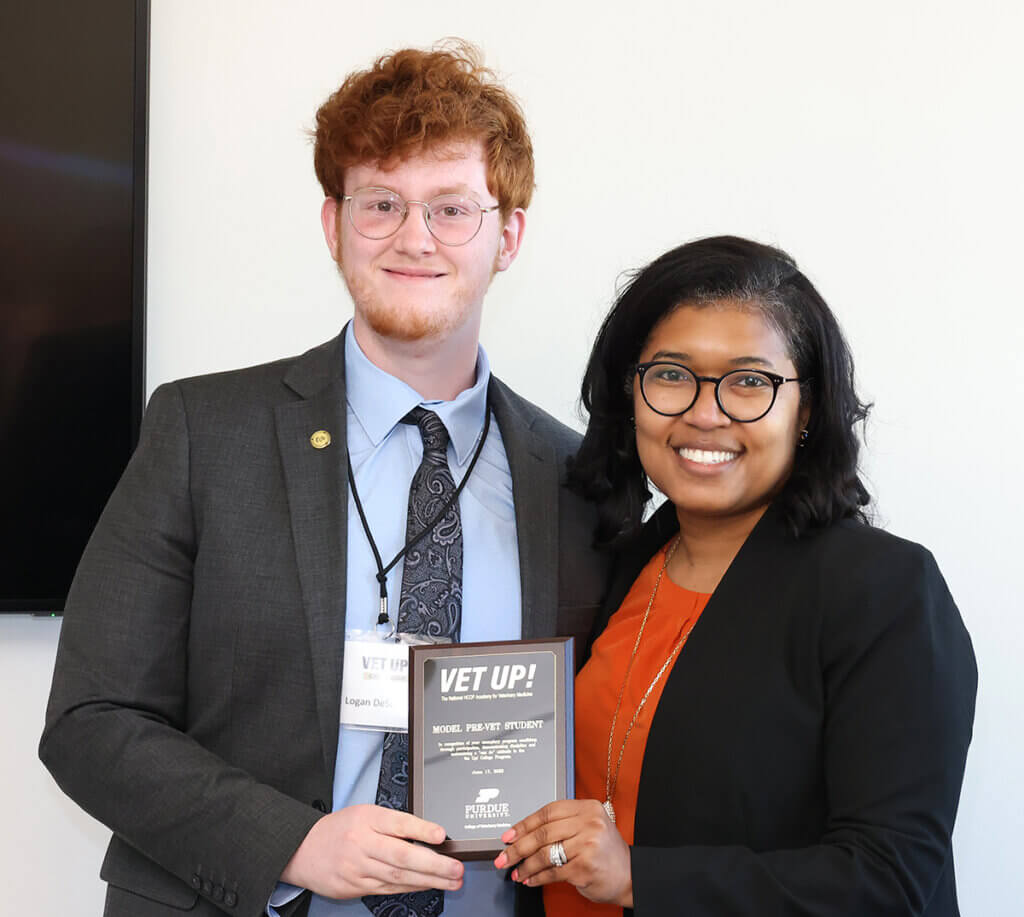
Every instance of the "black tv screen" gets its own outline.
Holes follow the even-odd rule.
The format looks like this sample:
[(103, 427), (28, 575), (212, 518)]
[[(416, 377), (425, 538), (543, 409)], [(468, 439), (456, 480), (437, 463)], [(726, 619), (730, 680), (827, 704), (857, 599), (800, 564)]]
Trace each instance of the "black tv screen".
[(142, 408), (144, 356), (146, 111), (149, 4), (138, 0), (95, 0), (82, 4), (56, 0), (13, 0), (0, 11), (0, 612), (60, 613), (83, 548), (135, 445)]

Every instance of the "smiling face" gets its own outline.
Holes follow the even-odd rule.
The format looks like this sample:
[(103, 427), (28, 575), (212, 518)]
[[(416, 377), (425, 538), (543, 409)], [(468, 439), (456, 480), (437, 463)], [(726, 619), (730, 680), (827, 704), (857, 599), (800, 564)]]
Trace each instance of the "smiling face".
[[(407, 217), (395, 234), (380, 241), (363, 237), (354, 228), (346, 210), (352, 203), (327, 199), (322, 214), (325, 236), (354, 301), (357, 338), (363, 324), (381, 338), (399, 341), (444, 340), (455, 333), (477, 337), (482, 303), (493, 273), (507, 269), (517, 253), (524, 222), (523, 210), (515, 210), (504, 220), (499, 210), (485, 214), (478, 234), (463, 246), (447, 246), (434, 239), (425, 223), (423, 206), (411, 204)], [(346, 195), (365, 187), (387, 188), (407, 200), (426, 201), (451, 192), (469, 197), (485, 208), (497, 203), (488, 187), (481, 143), (456, 143), (443, 149), (410, 157), (387, 171), (375, 164), (363, 164), (346, 169), (344, 181)]]
[[(719, 409), (712, 383), (702, 382), (696, 403), (682, 415), (668, 417), (657, 414), (643, 401), (638, 380), (634, 377), (634, 406), (638, 455), (648, 477), (675, 505), (681, 524), (710, 517), (755, 523), (790, 474), (800, 433), (809, 418), (809, 406), (801, 406), (798, 383), (791, 382), (780, 385), (775, 403), (767, 415), (752, 423), (734, 422)], [(658, 322), (641, 352), (639, 362), (662, 359), (683, 363), (700, 376), (720, 376), (737, 369), (767, 370), (787, 378), (798, 376), (781, 335), (754, 309), (729, 300), (705, 305), (680, 307)]]

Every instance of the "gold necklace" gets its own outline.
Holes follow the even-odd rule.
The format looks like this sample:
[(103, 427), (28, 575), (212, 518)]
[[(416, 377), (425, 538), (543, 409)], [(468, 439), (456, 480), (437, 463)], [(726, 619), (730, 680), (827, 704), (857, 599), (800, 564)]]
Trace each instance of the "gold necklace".
[(671, 559), (679, 544), (681, 536), (680, 534), (666, 552), (665, 559), (659, 572), (640, 626), (630, 659), (618, 697), (609, 734), (606, 774), (606, 799), (602, 806), (613, 824), (617, 821), (612, 801), (616, 788), (625, 748), (633, 728), (650, 695), (666, 670), (678, 654), (690, 635), (696, 620), (694, 620), (679, 639), (669, 656), (654, 677), (641, 699), (627, 728), (621, 744), (614, 774), (612, 774), (611, 765), (614, 733), (624, 694), (643, 634), (663, 576)]

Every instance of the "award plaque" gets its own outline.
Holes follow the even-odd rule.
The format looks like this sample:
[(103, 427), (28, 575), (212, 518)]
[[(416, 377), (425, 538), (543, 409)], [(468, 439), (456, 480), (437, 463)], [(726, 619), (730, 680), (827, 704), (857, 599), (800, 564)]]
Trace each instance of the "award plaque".
[(449, 837), (435, 849), (463, 860), (493, 858), (504, 848), (499, 837), (515, 823), (553, 800), (574, 797), (573, 709), (573, 638), (544, 640), (411, 646), (409, 661), (409, 803), (411, 814), (443, 825)]

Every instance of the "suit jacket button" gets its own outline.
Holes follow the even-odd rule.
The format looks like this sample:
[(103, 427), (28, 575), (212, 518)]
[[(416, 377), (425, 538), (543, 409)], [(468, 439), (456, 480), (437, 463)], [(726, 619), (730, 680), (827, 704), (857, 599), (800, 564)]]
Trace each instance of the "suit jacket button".
[(232, 891), (227, 891), (224, 897), (224, 904), (228, 907), (234, 907), (237, 902), (237, 895)]
[(215, 885), (212, 892), (212, 896), (215, 901), (221, 901), (224, 896), (224, 888), (219, 885)]
[(198, 874), (193, 874), (191, 878), (191, 884), (194, 889), (199, 890), (202, 884), (202, 880)]
[(324, 800), (318, 798), (313, 800), (312, 806), (319, 811), (326, 814), (328, 810)]

